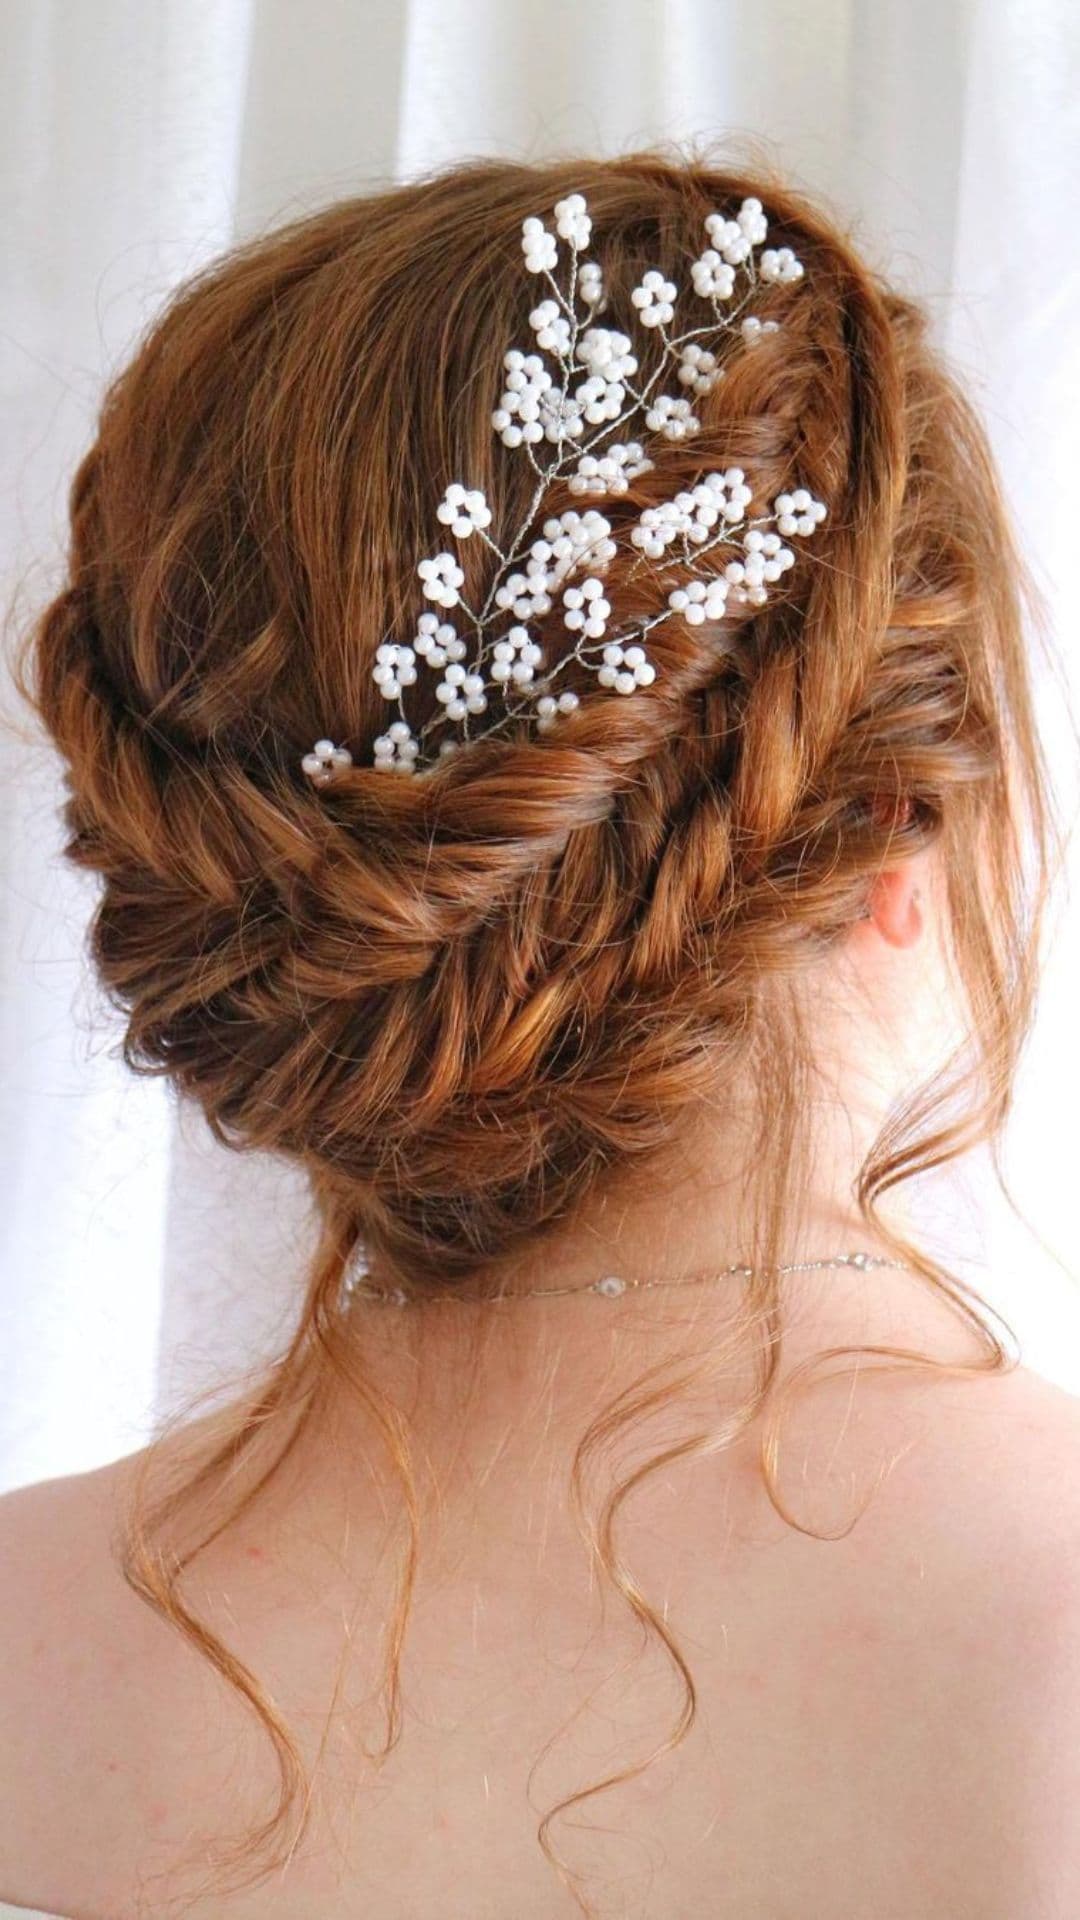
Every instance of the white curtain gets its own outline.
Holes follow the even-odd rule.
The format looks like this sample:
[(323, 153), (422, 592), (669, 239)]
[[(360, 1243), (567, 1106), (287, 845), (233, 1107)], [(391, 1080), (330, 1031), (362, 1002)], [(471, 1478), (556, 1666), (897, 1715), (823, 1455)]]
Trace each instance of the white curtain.
[[(1080, 382), (1075, 184), (1080, 177), (1080, 19), (1071, 0), (755, 0), (304, 0), (8, 0), (0, 28), (0, 151), (3, 155), (0, 331), (2, 524), (9, 635), (17, 634), (53, 580), (68, 475), (89, 435), (100, 390), (171, 286), (233, 240), (326, 199), (470, 153), (529, 156), (728, 134), (751, 138), (847, 219), (871, 257), (931, 303), (939, 339), (977, 387), (1062, 654), (1075, 675), (1073, 558)], [(288, 1315), (310, 1230), (300, 1181), (275, 1162), (223, 1153), (158, 1082), (134, 1082), (118, 1062), (118, 1022), (96, 995), (81, 949), (91, 893), (59, 860), (57, 768), (5, 691), (0, 833), (0, 1485), (90, 1468), (138, 1445), (154, 1412), (266, 1350)], [(965, 1269), (1015, 1321), (1030, 1364), (1080, 1392), (1080, 1309), (1067, 1274), (1075, 1241), (1078, 924), (1064, 913), (1049, 962), (1041, 1022), (1023, 1077), (1010, 1151), (1014, 1191), (1036, 1234), (1009, 1214), (979, 1166), (934, 1196), (935, 1218)], [(1044, 714), (1068, 805), (1073, 804), (1071, 745), (1060, 687), (1039, 667)]]

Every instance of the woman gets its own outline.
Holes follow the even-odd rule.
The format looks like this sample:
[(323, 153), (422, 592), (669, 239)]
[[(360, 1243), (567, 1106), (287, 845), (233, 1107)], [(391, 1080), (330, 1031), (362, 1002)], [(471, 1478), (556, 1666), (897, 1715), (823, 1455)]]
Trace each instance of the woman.
[(981, 1303), (918, 1246), (904, 1183), (1000, 1129), (1031, 1004), (1049, 814), (1025, 662), (1019, 561), (979, 422), (926, 337), (923, 313), (873, 272), (828, 215), (777, 180), (651, 152), (537, 165), (483, 161), (329, 209), (232, 254), (179, 293), (111, 391), (73, 488), (70, 577), (29, 641), (24, 685), (68, 765), (68, 855), (104, 880), (91, 943), (136, 1072), (167, 1073), (227, 1144), (286, 1155), (308, 1171), (322, 1228), (286, 1350), (229, 1403), (110, 1467), (9, 1495), (5, 1515), (2, 1892), (78, 1919), (461, 1916), (545, 1920), (562, 1913), (761, 1917), (1067, 1916), (1080, 1911), (1077, 1408), (1015, 1364)]

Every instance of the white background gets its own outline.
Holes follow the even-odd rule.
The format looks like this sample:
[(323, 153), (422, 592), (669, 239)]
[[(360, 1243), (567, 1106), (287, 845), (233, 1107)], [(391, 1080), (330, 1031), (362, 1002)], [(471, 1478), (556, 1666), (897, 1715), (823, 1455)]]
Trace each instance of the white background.
[[(91, 431), (104, 376), (123, 359), (169, 286), (235, 239), (329, 198), (468, 154), (610, 151), (668, 138), (748, 136), (845, 219), (872, 260), (931, 303), (936, 337), (976, 388), (1046, 603), (1052, 638), (1076, 693), (1075, 525), (1080, 505), (1075, 450), (1080, 432), (1076, 184), (1080, 177), (1080, 19), (1072, 0), (907, 0), (617, 0), (369, 0), (8, 0), (0, 15), (0, 141), (4, 234), (0, 254), (0, 523), (9, 632), (16, 633), (53, 581), (68, 476)], [(118, 1025), (98, 999), (81, 952), (89, 885), (58, 862), (58, 774), (48, 751), (8, 729), (0, 756), (0, 1486), (90, 1467), (138, 1446), (154, 1413), (266, 1348), (294, 1297), (310, 1228), (297, 1176), (265, 1159), (225, 1155), (159, 1083), (134, 1082), (117, 1061)], [(1038, 1234), (1014, 1220), (980, 1166), (927, 1201), (962, 1266), (1014, 1320), (1030, 1364), (1080, 1393), (1080, 1310), (1069, 1270), (1075, 1250), (1078, 922), (1066, 901), (1049, 961), (1041, 1020), (1022, 1080), (1009, 1157), (1015, 1196)], [(1041, 703), (1067, 811), (1075, 805), (1075, 754), (1060, 683), (1039, 664)]]

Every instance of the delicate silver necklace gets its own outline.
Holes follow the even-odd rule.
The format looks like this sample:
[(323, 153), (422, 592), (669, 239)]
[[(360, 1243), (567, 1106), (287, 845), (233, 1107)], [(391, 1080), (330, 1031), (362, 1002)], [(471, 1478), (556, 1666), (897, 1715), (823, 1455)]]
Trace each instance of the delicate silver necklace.
[[(697, 1285), (730, 1278), (744, 1279), (837, 1269), (854, 1269), (862, 1273), (885, 1268), (911, 1271), (907, 1262), (862, 1251), (856, 1251), (788, 1263), (771, 1268), (756, 1269), (744, 1264), (732, 1264), (722, 1269), (666, 1280), (629, 1278), (612, 1272), (586, 1285), (560, 1286), (498, 1292), (490, 1295), (464, 1294), (448, 1291), (437, 1298), (481, 1302), (592, 1293), (612, 1300), (634, 1290)], [(365, 1285), (357, 1277), (347, 1276), (343, 1284), (343, 1293), (349, 1301), (361, 1298), (399, 1307), (423, 1303), (400, 1288), (377, 1288)]]

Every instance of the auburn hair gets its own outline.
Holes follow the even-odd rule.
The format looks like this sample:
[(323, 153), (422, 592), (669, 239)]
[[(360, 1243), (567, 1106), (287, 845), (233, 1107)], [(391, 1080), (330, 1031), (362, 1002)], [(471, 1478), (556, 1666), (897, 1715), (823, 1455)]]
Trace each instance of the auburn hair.
[[(125, 1577), (256, 1708), (281, 1764), (281, 1798), (266, 1824), (217, 1859), (224, 1873), (278, 1841), (307, 1777), (294, 1738), (254, 1676), (179, 1596), (181, 1574), (202, 1546), (166, 1551), (166, 1528), (213, 1490), (228, 1492), (226, 1525), (258, 1498), (335, 1381), (349, 1384), (399, 1476), (406, 1537), (386, 1645), (387, 1749), (401, 1736), (399, 1664), (421, 1539), (405, 1420), (377, 1391), (342, 1320), (341, 1278), (359, 1246), (413, 1296), (442, 1297), (568, 1220), (590, 1192), (656, 1153), (696, 1102), (713, 1098), (752, 1057), (763, 1141), (757, 1253), (768, 1267), (798, 1198), (800, 1114), (809, 1047), (798, 1020), (776, 1017), (798, 972), (849, 932), (881, 868), (939, 844), (970, 1044), (890, 1122), (857, 1176), (858, 1207), (976, 1331), (979, 1371), (1011, 1364), (976, 1295), (875, 1215), (882, 1191), (999, 1132), (1031, 1010), (1047, 867), (1048, 793), (1033, 717), (1024, 627), (1025, 574), (977, 410), (929, 337), (927, 313), (864, 260), (839, 217), (763, 163), (743, 168), (702, 149), (663, 149), (534, 163), (485, 158), (342, 201), (236, 248), (177, 291), (105, 395), (95, 438), (73, 478), (67, 579), (27, 637), (19, 681), (67, 764), (66, 855), (103, 882), (90, 933), (95, 971), (124, 1022), (124, 1058), (136, 1073), (168, 1076), (227, 1146), (283, 1154), (307, 1171), (322, 1231), (285, 1351), (237, 1397), (206, 1452), (154, 1503), (134, 1500), (120, 1554)], [(435, 509), (452, 480), (483, 489), (498, 524), (517, 523), (534, 481), (526, 462), (491, 431), (508, 345), (527, 345), (537, 282), (521, 268), (521, 221), (576, 190), (586, 194), (596, 258), (618, 314), (645, 268), (684, 282), (708, 213), (760, 197), (773, 246), (791, 245), (806, 270), (798, 289), (766, 288), (755, 310), (782, 323), (751, 350), (733, 346), (692, 439), (649, 447), (656, 465), (603, 505), (616, 543), (604, 590), (619, 611), (638, 607), (628, 531), (641, 511), (719, 466), (743, 466), (758, 498), (802, 484), (828, 503), (828, 518), (764, 606), (731, 609), (722, 629), (670, 620), (650, 638), (656, 682), (625, 699), (579, 679), (580, 707), (544, 736), (523, 725), (407, 778), (370, 764), (388, 710), (371, 676), (376, 645), (415, 633), (418, 560), (442, 542)], [(753, 1392), (714, 1432), (656, 1458), (718, 1446), (778, 1405), (779, 1283), (748, 1281), (744, 1334), (760, 1353)], [(613, 1545), (613, 1521), (639, 1466), (582, 1522), (609, 1577), (669, 1652), (685, 1697), (670, 1746), (694, 1719), (694, 1680), (667, 1624), (637, 1591)], [(600, 1443), (651, 1403), (646, 1390), (596, 1417), (573, 1456), (574, 1499)], [(328, 788), (314, 790), (299, 762), (328, 733), (356, 762)], [(477, 539), (462, 557), (469, 601), (482, 601), (495, 560)], [(240, 1471), (258, 1435), (278, 1451), (245, 1491)], [(761, 1464), (774, 1499), (775, 1432), (766, 1420)]]

